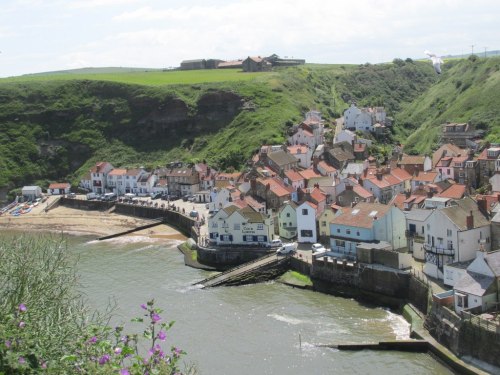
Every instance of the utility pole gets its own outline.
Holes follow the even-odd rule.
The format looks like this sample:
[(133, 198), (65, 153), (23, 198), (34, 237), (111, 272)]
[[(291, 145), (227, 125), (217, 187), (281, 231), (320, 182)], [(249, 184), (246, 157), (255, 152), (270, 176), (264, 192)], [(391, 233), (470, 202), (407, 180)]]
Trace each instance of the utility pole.
[(474, 52), (474, 46), (472, 43), (471, 48), (471, 55), (475, 54), (474, 53), (473, 50)]
[(487, 55), (487, 48), (489, 47), (485, 46), (484, 49), (484, 56), (486, 59)]

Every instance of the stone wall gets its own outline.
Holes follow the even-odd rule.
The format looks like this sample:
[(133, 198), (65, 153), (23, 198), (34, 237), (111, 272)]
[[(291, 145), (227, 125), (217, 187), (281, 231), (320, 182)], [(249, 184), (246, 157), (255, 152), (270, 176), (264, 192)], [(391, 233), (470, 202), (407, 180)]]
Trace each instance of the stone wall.
[(304, 275), (310, 276), (311, 274), (311, 264), (308, 263), (300, 259), (298, 259), (293, 257), (291, 258), (290, 259), (290, 267), (291, 269)]
[(428, 310), (428, 305), (430, 290), (429, 284), (428, 284), (414, 275), (412, 274), (409, 280), (408, 301), (415, 306), (424, 314), (427, 314)]
[(368, 267), (364, 267), (360, 270), (359, 279), (359, 288), (365, 291), (376, 293), (395, 298), (402, 299), (406, 299), (408, 296), (410, 274), (399, 272)]
[(425, 324), (429, 331), (436, 340), (453, 352), (456, 356), (470, 356), (495, 366), (500, 367), (500, 331), (492, 329), (492, 323), (487, 324), (484, 320), (475, 317), (471, 320), (467, 319), (463, 319), (450, 309), (433, 302), (432, 308), (426, 319)]
[(59, 204), (66, 207), (83, 210), (104, 211), (108, 210), (114, 206), (115, 202), (110, 202), (94, 200), (90, 200), (78, 199), (74, 198), (60, 197)]

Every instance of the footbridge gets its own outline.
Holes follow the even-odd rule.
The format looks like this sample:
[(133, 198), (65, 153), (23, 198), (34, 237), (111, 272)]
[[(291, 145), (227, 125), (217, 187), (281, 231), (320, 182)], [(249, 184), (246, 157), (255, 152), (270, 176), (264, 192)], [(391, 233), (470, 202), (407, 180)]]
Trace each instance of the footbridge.
[(240, 285), (271, 280), (285, 272), (288, 268), (290, 261), (289, 257), (274, 253), (243, 264), (220, 273), (198, 282), (192, 285), (198, 285), (204, 288), (225, 285)]

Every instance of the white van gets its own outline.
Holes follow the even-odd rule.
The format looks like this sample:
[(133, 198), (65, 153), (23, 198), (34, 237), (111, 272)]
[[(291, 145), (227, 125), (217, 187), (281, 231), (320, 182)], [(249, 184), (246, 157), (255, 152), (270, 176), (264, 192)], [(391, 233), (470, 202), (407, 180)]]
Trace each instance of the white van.
[(287, 243), (277, 249), (277, 254), (280, 255), (292, 254), (295, 253), (296, 249), (296, 243)]

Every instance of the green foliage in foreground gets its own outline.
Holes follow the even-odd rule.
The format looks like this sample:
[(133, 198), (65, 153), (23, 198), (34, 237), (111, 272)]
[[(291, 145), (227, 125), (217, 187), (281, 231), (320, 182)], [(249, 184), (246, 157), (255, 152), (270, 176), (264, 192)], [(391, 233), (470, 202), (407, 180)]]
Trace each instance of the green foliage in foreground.
[[(111, 328), (104, 323), (106, 316), (90, 315), (84, 305), (82, 295), (77, 292), (77, 283), (75, 261), (70, 255), (63, 239), (49, 236), (38, 237), (22, 236), (3, 240), (0, 246), (0, 330), (0, 373), (13, 374), (28, 374), (39, 373), (62, 374), (76, 373), (83, 374), (118, 374), (122, 375), (157, 374), (181, 374), (178, 362), (185, 352), (173, 346), (168, 351), (163, 348), (167, 333), (174, 323), (162, 321), (162, 310), (157, 308), (152, 300), (142, 305), (143, 315), (132, 320), (146, 325), (142, 335), (124, 333), (122, 326)], [(140, 336), (145, 341), (148, 351), (143, 355), (139, 349)], [(186, 372), (194, 373), (191, 367)]]
[(313, 284), (310, 278), (306, 275), (300, 273), (296, 271), (288, 271), (280, 277), (281, 281), (286, 283), (298, 285), (303, 286), (312, 286)]

